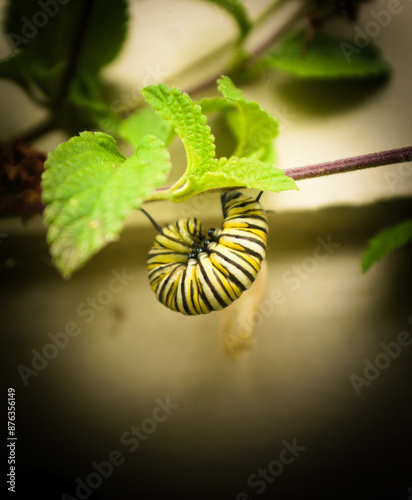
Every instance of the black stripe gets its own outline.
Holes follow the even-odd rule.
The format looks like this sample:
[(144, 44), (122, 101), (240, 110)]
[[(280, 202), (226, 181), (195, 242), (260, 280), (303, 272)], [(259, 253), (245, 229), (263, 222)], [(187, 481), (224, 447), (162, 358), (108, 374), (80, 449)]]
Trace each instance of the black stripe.
[[(223, 282), (220, 276), (221, 276), (221, 274), (214, 266), (212, 269), (215, 277), (220, 284), (222, 288), (223, 292), (229, 301), (229, 304), (225, 303), (226, 306), (230, 305), (233, 301), (234, 301), (226, 290)], [(226, 279), (226, 276), (224, 279), (228, 284), (232, 290), (233, 292), (233, 288), (231, 285), (230, 280)]]
[[(176, 303), (176, 290), (173, 290), (174, 287), (172, 283), (172, 285), (168, 290), (166, 296), (164, 300), (164, 304), (166, 304), (167, 303), (169, 298), (172, 298), (172, 303), (174, 298), (175, 305)], [(178, 269), (177, 267), (174, 271), (172, 271), (168, 278), (171, 278), (175, 273)], [(176, 304), (176, 309), (178, 309), (177, 306)]]
[[(225, 279), (228, 285), (231, 289), (235, 297), (235, 299), (231, 299), (230, 295), (227, 294), (232, 304), (238, 297), (238, 295), (237, 291), (234, 290), (233, 285), (233, 284), (237, 284), (234, 280), (230, 279), (225, 276)], [(242, 284), (240, 283), (237, 285), (241, 284), (239, 285), (243, 288)], [(240, 295), (242, 292), (241, 290)], [(237, 279), (236, 281), (238, 281)]]
[[(242, 266), (235, 261), (218, 252), (214, 252), (217, 254), (225, 260), (233, 265), (238, 269), (242, 271), (245, 276), (249, 278), (252, 282), (255, 280), (256, 276), (245, 267)], [(227, 249), (231, 252), (234, 252), (238, 258), (239, 258), (245, 262), (249, 268), (251, 267), (256, 274), (257, 272), (251, 264), (238, 252), (235, 251), (237, 250)]]
[[(181, 237), (182, 229), (186, 231), (184, 232), (188, 232), (187, 223), (188, 225), (188, 219), (185, 219), (182, 221), (179, 219), (175, 224), (175, 226), (178, 231)], [(183, 222), (183, 225), (180, 223)], [(183, 241), (184, 241), (183, 237), (182, 240)]]
[(210, 280), (204, 267), (202, 263), (199, 259), (199, 267), (203, 276), (211, 291), (213, 295), (218, 302), (222, 307), (226, 307), (227, 304), (225, 303), (219, 294), (218, 290), (216, 290), (214, 286)]
[[(264, 227), (254, 224), (250, 223), (246, 220), (245, 219), (241, 219), (240, 221), (239, 219), (239, 224), (238, 230), (246, 230), (246, 231), (250, 229), (251, 230), (259, 230), (265, 233), (266, 234), (268, 234), (268, 230)], [(230, 229), (237, 229), (232, 227), (231, 227)], [(246, 228), (245, 225), (245, 224), (247, 224)], [(241, 227), (240, 225), (241, 223), (242, 225)], [(227, 218), (226, 221), (228, 220)]]
[[(165, 238), (171, 241), (173, 241), (180, 244), (188, 247), (189, 248), (190, 248), (190, 244), (189, 246), (183, 239), (177, 239), (165, 234), (162, 231), (161, 235)], [(155, 241), (156, 243), (156, 244), (163, 248), (169, 248), (169, 247), (159, 241), (157, 236)]]
[[(257, 277), (252, 274), (254, 273), (258, 274), (258, 272), (255, 268), (243, 255), (243, 253), (247, 253), (246, 252), (235, 250), (236, 249), (227, 248), (227, 249), (231, 254), (235, 254), (237, 258), (238, 258), (245, 262), (245, 267), (241, 269), (243, 269), (245, 274), (253, 280)], [(255, 258), (259, 258), (259, 260), (261, 263), (262, 259), (258, 254)], [(232, 263), (232, 260), (229, 258), (227, 258), (223, 255), (221, 256), (225, 258)], [(233, 261), (233, 264), (237, 266), (236, 261)], [(253, 271), (248, 271), (249, 268), (253, 269), (251, 270)]]
[(256, 258), (261, 262), (263, 261), (263, 257), (257, 252), (256, 252), (253, 250), (246, 247), (242, 247), (244, 248), (244, 252), (247, 253), (252, 256)]
[[(234, 193), (232, 192), (227, 191), (221, 194), (221, 201), (223, 217), (226, 218), (228, 210), (230, 210), (232, 202), (241, 196), (242, 196), (242, 192), (236, 192)], [(231, 197), (228, 201), (227, 198), (230, 193)]]
[(244, 221), (244, 219), (248, 219), (248, 218), (252, 219), (256, 219), (264, 221), (266, 223), (267, 223), (267, 219), (265, 216), (256, 214), (244, 214), (240, 215), (238, 214), (236, 215), (230, 216), (226, 218), (225, 218), (224, 222), (231, 221), (238, 219), (241, 219), (239, 220)]
[[(197, 288), (199, 296), (202, 298), (205, 303), (206, 306), (209, 310), (209, 312), (214, 311), (214, 309), (210, 303), (203, 290), (199, 283), (197, 281)], [(200, 300), (199, 302), (199, 306), (201, 309), (200, 304)]]
[(167, 275), (163, 282), (157, 286), (156, 290), (156, 294), (158, 291), (158, 298), (163, 304), (164, 302), (162, 297), (163, 291), (163, 289), (166, 287), (169, 280), (170, 275), (171, 274)]
[(191, 313), (190, 309), (189, 309), (187, 301), (186, 292), (185, 280), (187, 272), (187, 267), (185, 267), (185, 268), (182, 275), (180, 287), (182, 296), (183, 303), (183, 307), (187, 314), (190, 315)]
[[(201, 287), (198, 286), (198, 293), (204, 302), (206, 306), (209, 311), (208, 312), (214, 311), (214, 309), (210, 303), (208, 299), (203, 291)], [(203, 313), (203, 311), (200, 312)]]
[[(164, 289), (166, 288), (168, 283), (170, 279), (175, 273), (177, 271), (178, 267), (177, 267), (169, 273), (165, 279), (160, 287), (159, 294), (159, 300), (164, 304), (166, 304), (166, 302), (163, 298)], [(169, 289), (169, 291), (168, 294), (170, 291)]]
[[(248, 198), (244, 200), (239, 200), (235, 201), (229, 209), (232, 208), (236, 207), (237, 208), (242, 208), (252, 204), (255, 206), (256, 206), (256, 203), (254, 199), (252, 198)], [(255, 207), (257, 208), (255, 209), (260, 209), (260, 207)], [(231, 200), (232, 201), (231, 199), (229, 202), (229, 204)]]
[[(243, 240), (250, 241), (255, 243), (262, 247), (266, 252), (267, 245), (259, 239), (248, 236), (241, 236), (234, 234), (224, 232), (224, 233), (220, 235), (220, 237), (225, 236), (227, 236), (233, 238), (237, 240)], [(236, 241), (236, 244), (240, 242)], [(253, 252), (251, 249), (251, 253)]]
[[(193, 279), (190, 283), (190, 297), (193, 307), (198, 314), (201, 314), (202, 312), (200, 305), (200, 302), (199, 304), (199, 308), (196, 307), (196, 304), (194, 300), (194, 291), (195, 293), (194, 287), (196, 286), (194, 282), (194, 280)], [(200, 295), (199, 289), (198, 291), (198, 295)]]
[[(248, 224), (247, 229), (258, 230), (262, 231), (263, 233), (268, 234), (268, 230), (266, 228), (253, 224), (246, 223)], [(244, 228), (239, 228), (242, 229)]]
[[(236, 256), (238, 258), (245, 262), (245, 267), (242, 267), (243, 273), (253, 281), (256, 277), (257, 276), (253, 274), (258, 272), (255, 268), (242, 254), (243, 253), (234, 249), (229, 248), (227, 249), (230, 253), (234, 253)], [(240, 267), (239, 266), (234, 260), (233, 263), (236, 267)], [(248, 271), (249, 268), (253, 269), (251, 270), (253, 271)], [(232, 262), (232, 260), (228, 258), (229, 261)], [(261, 258), (259, 260), (261, 263)], [(256, 257), (260, 257), (259, 255)], [(225, 257), (224, 254), (223, 257)]]
[[(228, 248), (230, 250), (237, 252), (240, 257), (241, 253), (242, 252), (246, 253), (256, 258), (261, 262), (263, 261), (263, 257), (258, 253), (253, 250), (243, 246), (244, 245), (239, 245), (243, 247), (243, 250), (239, 250)], [(221, 242), (220, 244), (222, 244)]]
[[(192, 219), (186, 219), (186, 229), (189, 235), (193, 236), (192, 237), (200, 233), (200, 229), (201, 224), (199, 222), (197, 218), (193, 218), (194, 228), (195, 232), (191, 231), (189, 221)], [(198, 230), (199, 228), (199, 231), (196, 230)]]
[[(231, 264), (239, 270), (245, 275), (253, 282), (255, 278), (254, 276), (250, 274), (250, 273), (238, 264), (225, 256), (219, 252), (215, 250), (213, 253), (217, 255), (222, 259), (227, 262)], [(246, 289), (245, 285), (234, 275), (227, 269), (228, 275), (227, 279), (231, 280), (233, 282), (243, 291), (247, 290)]]
[(161, 269), (159, 269), (160, 266), (157, 267), (149, 271), (149, 281), (151, 277), (151, 276), (156, 273), (160, 271), (162, 271), (162, 272), (166, 269), (171, 266), (181, 265), (185, 265), (184, 263), (176, 262), (170, 262), (172, 263), (167, 263), (161, 264)]
[(191, 234), (189, 227), (189, 219), (186, 219), (186, 229), (187, 233)]
[(148, 259), (151, 259), (158, 256), (159, 255), (163, 256), (168, 255), (184, 255), (188, 257), (189, 254), (186, 252), (180, 252), (169, 250), (171, 251), (165, 252), (160, 252), (162, 253), (154, 252), (150, 251), (148, 255)]

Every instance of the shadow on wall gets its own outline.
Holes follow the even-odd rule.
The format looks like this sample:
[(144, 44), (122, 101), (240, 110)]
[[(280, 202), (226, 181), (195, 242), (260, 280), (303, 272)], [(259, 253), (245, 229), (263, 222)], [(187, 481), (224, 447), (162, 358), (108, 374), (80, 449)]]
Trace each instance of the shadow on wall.
[(316, 117), (317, 116), (322, 117), (346, 111), (352, 109), (368, 100), (373, 98), (384, 89), (389, 80), (388, 78), (351, 80), (345, 81), (321, 81), (301, 80), (284, 75), (283, 79), (276, 77), (272, 83), (273, 92), (276, 97), (276, 101), (284, 103), (291, 114), (294, 110)]

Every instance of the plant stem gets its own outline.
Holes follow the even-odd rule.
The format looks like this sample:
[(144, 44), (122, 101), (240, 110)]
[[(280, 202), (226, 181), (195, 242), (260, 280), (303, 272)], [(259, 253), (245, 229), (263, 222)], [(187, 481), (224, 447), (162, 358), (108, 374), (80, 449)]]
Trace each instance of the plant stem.
[(79, 59), (83, 45), (84, 40), (87, 32), (87, 28), (90, 21), (94, 2), (96, 0), (86, 0), (84, 3), (82, 14), (77, 30), (73, 45), (64, 76), (63, 77), (59, 92), (58, 101), (59, 103), (65, 98), (71, 81), (76, 72)]
[[(258, 47), (250, 51), (247, 59), (242, 62), (245, 66), (255, 59), (277, 40), (283, 36), (285, 32), (301, 18), (306, 9), (301, 8), (292, 18), (288, 20), (286, 24), (273, 34)], [(185, 89), (185, 92), (191, 95), (198, 93), (216, 85), (216, 81), (222, 74), (222, 70), (204, 80), (193, 85)], [(254, 30), (266, 20), (268, 16), (272, 14), (285, 4), (287, 0), (278, 0), (273, 3), (259, 15), (253, 23), (251, 31)], [(233, 44), (233, 40), (219, 47), (214, 51), (203, 58), (205, 63), (214, 56), (220, 54), (226, 49)], [(171, 80), (188, 72), (194, 68), (200, 67), (199, 60), (196, 60), (195, 62), (184, 68), (167, 79)], [(231, 63), (225, 73), (233, 72), (237, 68), (231, 67)]]
[[(300, 180), (353, 171), (363, 169), (412, 161), (412, 146), (389, 150), (327, 162), (294, 168), (285, 170), (285, 174), (296, 180)], [(35, 203), (27, 203), (20, 205), (9, 207), (0, 207), (0, 217), (31, 215), (42, 212), (44, 207), (42, 203), (37, 202)], [(145, 202), (166, 200), (165, 192), (172, 186), (165, 186), (156, 189), (152, 196)]]
[[(81, 19), (77, 29), (77, 33), (68, 62), (65, 74), (63, 76), (57, 100), (59, 106), (66, 96), (71, 80), (76, 72), (78, 61), (81, 51), (95, 0), (86, 0), (84, 5)], [(191, 63), (187, 66), (179, 70), (164, 82), (173, 81), (186, 74), (213, 61), (217, 56), (223, 53), (237, 42), (230, 40), (199, 59)], [(252, 50), (246, 60), (244, 61), (245, 65), (249, 65), (263, 52), (278, 39), (300, 19), (305, 12), (305, 9), (301, 8), (297, 12), (281, 29), (273, 34), (258, 47)], [(57, 127), (59, 126), (56, 120), (49, 120), (45, 123), (41, 123), (32, 130), (30, 130), (19, 137), (25, 142), (32, 142)], [(183, 90), (189, 94), (195, 94), (215, 86), (217, 80), (222, 74), (223, 70)], [(252, 31), (265, 21), (267, 17), (275, 12), (285, 4), (287, 0), (276, 0), (256, 18), (252, 26)], [(133, 108), (129, 109), (129, 114), (137, 109), (143, 104), (144, 99), (140, 97)], [(227, 68), (227, 72), (232, 68)]]
[[(76, 35), (66, 69), (61, 82), (56, 104), (60, 106), (62, 102), (65, 98), (71, 81), (76, 72), (78, 63), (87, 29), (91, 16), (93, 5), (95, 0), (86, 0), (83, 7), (82, 17), (81, 18), (78, 26)], [(45, 120), (26, 132), (25, 132), (8, 142), (13, 142), (16, 138), (28, 143), (33, 142), (47, 133), (55, 129), (59, 128), (58, 120), (52, 117)]]
[(255, 47), (250, 57), (249, 58), (249, 62), (257, 58), (268, 50), (279, 40), (283, 37), (300, 21), (304, 18), (307, 13), (307, 7), (304, 3), (295, 13), (279, 30), (274, 33), (260, 44), (259, 46)]
[(296, 180), (306, 179), (334, 174), (387, 165), (412, 161), (412, 146), (389, 150), (353, 157), (327, 162), (285, 170), (285, 174)]
[[(170, 85), (178, 79), (200, 67), (204, 66), (213, 62), (215, 58), (221, 55), (231, 47), (236, 46), (236, 40), (231, 40), (226, 42), (209, 53), (197, 59), (168, 77), (162, 82), (168, 85)], [(285, 24), (280, 30), (271, 35), (267, 40), (263, 41), (259, 47), (252, 49), (244, 64), (248, 65), (255, 61), (257, 57), (276, 41), (284, 35), (286, 31), (302, 18), (307, 9), (302, 7)], [(198, 94), (203, 91), (216, 86), (216, 81), (223, 73), (227, 73), (234, 69), (229, 67), (218, 72), (197, 83), (182, 89), (182, 90), (190, 95)], [(278, 0), (273, 3), (258, 16), (254, 22), (251, 31), (254, 30), (265, 21), (268, 15), (271, 15), (285, 4), (287, 0)], [(144, 98), (139, 98), (133, 107), (128, 110), (129, 114), (138, 109), (144, 102)]]
[[(285, 169), (285, 174), (296, 181), (301, 180), (359, 170), (369, 168), (407, 162), (412, 161), (412, 146), (389, 150), (347, 158), (289, 169)], [(155, 190), (152, 197), (145, 201), (157, 201), (162, 199), (166, 199), (165, 193), (171, 186), (165, 186)], [(239, 185), (239, 189), (243, 188)]]

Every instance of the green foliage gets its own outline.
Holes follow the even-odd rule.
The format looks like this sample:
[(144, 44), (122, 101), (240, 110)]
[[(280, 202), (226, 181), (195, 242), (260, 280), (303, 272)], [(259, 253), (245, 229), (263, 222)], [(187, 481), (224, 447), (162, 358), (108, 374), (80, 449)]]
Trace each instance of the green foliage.
[(363, 272), (365, 272), (376, 262), (394, 250), (403, 246), (408, 242), (412, 240), (412, 219), (409, 219), (398, 224), (385, 229), (378, 233), (375, 237), (370, 240), (368, 248), (363, 258), (362, 267)]
[(370, 2), (372, 0), (338, 0), (340, 1), (332, 0), (305, 0), (307, 4), (309, 15), (310, 17), (315, 19), (319, 22), (334, 16), (342, 16), (350, 19), (354, 22), (356, 20), (362, 3)]
[(218, 81), (218, 89), (222, 94), (225, 98), (237, 102), (247, 102), (242, 91), (236, 87), (228, 76), (223, 75)]
[(95, 77), (89, 73), (79, 74), (71, 83), (68, 90), (68, 97), (70, 101), (70, 105), (65, 111), (66, 117), (69, 116), (68, 120), (75, 134), (77, 130), (96, 126), (101, 130), (105, 132), (117, 132), (118, 129), (122, 122), (119, 116), (113, 112), (103, 98), (101, 82)]
[[(206, 190), (240, 187), (254, 188), (276, 192), (297, 188), (293, 180), (271, 164), (252, 157), (215, 158), (214, 138), (199, 105), (193, 102), (189, 96), (174, 88), (159, 84), (146, 87), (141, 92), (158, 114), (157, 119), (151, 110), (145, 110), (131, 116), (118, 130), (136, 146), (134, 155), (126, 159), (119, 151), (113, 138), (103, 133), (84, 132), (62, 144), (48, 156), (42, 181), (45, 222), (48, 226), (48, 240), (54, 262), (63, 275), (68, 277), (104, 246), (117, 238), (131, 210), (138, 208), (147, 199), (163, 199), (180, 202)], [(170, 188), (156, 191), (165, 181), (171, 166), (164, 140), (169, 140), (173, 131), (179, 135), (185, 148), (187, 156), (187, 169), (183, 176)], [(238, 111), (243, 112), (242, 105), (257, 104), (247, 102), (240, 91), (233, 86), (229, 79), (221, 78), (220, 83), (222, 93), (228, 96), (221, 99), (230, 103), (231, 107), (240, 105)], [(267, 126), (269, 115), (257, 106), (256, 128)], [(241, 142), (247, 143), (246, 132), (257, 133), (252, 128), (243, 126), (238, 133)], [(272, 151), (268, 146), (266, 157), (271, 157)], [(264, 120), (258, 119), (260, 115), (265, 116)]]
[(234, 108), (234, 103), (231, 101), (222, 97), (213, 97), (211, 98), (205, 98), (201, 99), (198, 103), (201, 107), (203, 113), (208, 114), (214, 112), (221, 112), (225, 113), (226, 111)]
[[(65, 277), (69, 276), (109, 242), (117, 238), (131, 210), (139, 208), (144, 201), (159, 199), (181, 202), (206, 190), (244, 187), (277, 192), (297, 188), (294, 181), (273, 165), (276, 159), (274, 141), (279, 132), (278, 121), (253, 101), (249, 101), (226, 75), (217, 81), (221, 97), (206, 98), (195, 104), (187, 94), (163, 84), (146, 86), (141, 93), (151, 108), (141, 109), (122, 120), (105, 100), (101, 70), (118, 55), (125, 39), (128, 17), (127, 0), (71, 0), (63, 5), (58, 2), (41, 4), (24, 0), (8, 0), (5, 12), (4, 30), (14, 49), (12, 54), (0, 61), (0, 76), (16, 83), (37, 102), (49, 108), (51, 121), (72, 133), (89, 128), (99, 128), (127, 141), (136, 148), (132, 156), (126, 159), (119, 151), (113, 138), (101, 132), (84, 132), (59, 146), (46, 161), (42, 183), (45, 221), (48, 226), (48, 239), (55, 264)], [(240, 34), (236, 51), (231, 64), (235, 75), (256, 74), (256, 68), (273, 67), (290, 73), (299, 78), (315, 79), (359, 78), (387, 75), (391, 69), (372, 42), (360, 50), (349, 40), (342, 40), (316, 30), (310, 39), (305, 31), (290, 32), (271, 53), (250, 66), (250, 60), (241, 43), (253, 26), (240, 0), (206, 0), (224, 9), (232, 15), (238, 26)], [(233, 156), (216, 158), (214, 138), (205, 115), (213, 112), (221, 113), (235, 141)], [(409, 237), (410, 223), (396, 233), (395, 228), (373, 240), (364, 262), (364, 269)], [(166, 146), (177, 133), (185, 148), (187, 164), (184, 174), (173, 186), (159, 190), (166, 180), (171, 167), (170, 159)]]
[[(187, 159), (187, 167), (185, 173), (171, 188), (154, 196), (159, 199), (169, 199), (176, 202), (180, 202), (209, 189), (248, 187), (277, 192), (289, 189), (297, 189), (293, 180), (285, 176), (283, 171), (254, 157), (261, 153), (270, 158), (272, 151), (271, 147), (274, 137), (277, 133), (277, 122), (256, 104), (245, 100), (242, 94), (227, 77), (222, 77), (219, 88), (225, 97), (218, 99), (214, 98), (212, 102), (219, 110), (237, 107), (242, 123), (235, 131), (239, 141), (237, 149), (241, 154), (230, 158), (215, 159), (214, 138), (206, 121), (206, 116), (201, 113), (203, 107), (194, 103), (187, 94), (183, 94), (176, 88), (170, 89), (162, 84), (149, 86), (143, 89), (142, 93), (149, 104), (153, 106), (164, 120), (168, 121), (181, 139), (186, 151)], [(209, 101), (202, 101), (201, 105), (209, 106), (209, 111), (213, 109)]]
[(248, 17), (247, 12), (242, 4), (239, 0), (205, 0), (215, 4), (221, 7), (231, 14), (234, 18), (238, 25), (241, 35), (241, 37), (245, 37), (251, 28), (251, 23)]
[(169, 123), (180, 137), (184, 145), (187, 157), (187, 173), (190, 175), (199, 175), (207, 169), (215, 154), (214, 138), (207, 123), (206, 116), (202, 114), (201, 107), (193, 102), (188, 95), (175, 88), (170, 89), (164, 84), (150, 85), (142, 89), (142, 93), (147, 102), (158, 112), (161, 117)]
[(378, 77), (387, 76), (390, 72), (390, 66), (382, 57), (378, 48), (371, 42), (361, 49), (355, 46), (353, 41), (339, 38), (316, 30), (312, 38), (308, 39), (304, 30), (300, 30), (286, 36), (272, 53), (263, 58), (259, 65), (263, 67), (274, 67), (292, 74), (297, 77), (308, 79), (332, 79)]
[(154, 110), (153, 108), (143, 108), (131, 114), (124, 120), (120, 124), (118, 131), (119, 136), (135, 147), (146, 134), (150, 134), (156, 136), (166, 144), (169, 143), (174, 134), (173, 127), (159, 116)]
[(216, 160), (211, 164), (209, 170), (204, 172), (196, 187), (197, 192), (220, 188), (232, 188), (237, 186), (277, 192), (298, 188), (290, 177), (285, 176), (283, 170), (274, 167), (273, 164), (246, 157), (240, 158), (233, 156), (228, 159), (223, 157)]
[(236, 109), (232, 110), (227, 113), (227, 120), (238, 142), (238, 145), (234, 155), (239, 157), (250, 156), (261, 159), (266, 155), (274, 140), (277, 137), (279, 129), (278, 121), (263, 109), (255, 102), (246, 100), (241, 91), (236, 88), (227, 76), (223, 76), (218, 82), (218, 88), (225, 98), (236, 103)]
[[(92, 111), (92, 117), (95, 117), (96, 107), (101, 109), (100, 95), (94, 104), (92, 102), (96, 94), (91, 94), (83, 83), (93, 78), (97, 82), (100, 70), (117, 56), (126, 37), (127, 5), (126, 0), (101, 0), (92, 3), (85, 0), (71, 0), (62, 6), (59, 2), (48, 3), (43, 7), (37, 2), (28, 2), (24, 0), (10, 0), (5, 13), (4, 30), (13, 48), (18, 50), (11, 56), (0, 61), (0, 77), (7, 78), (15, 82), (33, 95), (42, 93), (42, 102), (53, 111), (60, 107), (63, 99), (69, 94), (69, 98), (75, 96), (73, 104), (78, 105), (81, 100), (89, 102), (88, 108)], [(80, 89), (85, 89), (84, 96), (79, 93)], [(72, 83), (77, 88), (70, 91)], [(85, 108), (81, 106), (83, 113)]]
[(202, 99), (199, 103), (204, 113), (209, 113), (215, 111), (222, 111), (237, 144), (234, 156), (241, 157), (251, 157), (265, 161), (269, 161), (273, 160), (273, 141), (277, 137), (279, 129), (278, 121), (263, 109), (260, 106), (257, 102), (247, 100), (244, 96), (241, 90), (236, 88), (228, 76), (223, 76), (218, 81), (218, 89), (224, 97), (218, 97)]
[(152, 136), (145, 136), (136, 149), (134, 155), (127, 159), (120, 153), (112, 137), (102, 133), (83, 132), (79, 136), (59, 145), (57, 149), (50, 154), (46, 163), (42, 181), (43, 201), (46, 205), (44, 216), (45, 223), (49, 226), (47, 237), (54, 263), (64, 276), (68, 277), (110, 241), (117, 239), (127, 217), (133, 208), (138, 208), (154, 189), (163, 184), (171, 167), (169, 155), (162, 141)]

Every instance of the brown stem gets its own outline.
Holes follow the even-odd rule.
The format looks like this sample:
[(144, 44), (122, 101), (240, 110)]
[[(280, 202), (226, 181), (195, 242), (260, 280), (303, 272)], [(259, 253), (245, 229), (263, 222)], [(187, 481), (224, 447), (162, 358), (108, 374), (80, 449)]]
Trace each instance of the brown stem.
[(353, 157), (327, 162), (306, 166), (285, 170), (285, 174), (296, 180), (306, 179), (334, 174), (387, 165), (412, 161), (412, 146), (389, 150)]
[[(296, 180), (300, 180), (353, 171), (363, 169), (412, 161), (412, 146), (395, 149), (353, 157), (327, 162), (290, 169), (285, 170), (285, 174)], [(0, 207), (0, 217), (27, 215), (33, 215), (37, 213), (41, 213), (44, 207), (42, 203), (38, 202), (33, 204), (28, 203), (11, 207)], [(171, 186), (163, 186), (154, 192), (161, 192), (166, 190)]]

